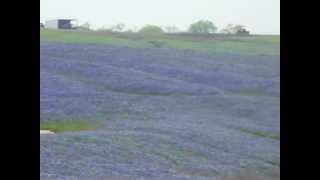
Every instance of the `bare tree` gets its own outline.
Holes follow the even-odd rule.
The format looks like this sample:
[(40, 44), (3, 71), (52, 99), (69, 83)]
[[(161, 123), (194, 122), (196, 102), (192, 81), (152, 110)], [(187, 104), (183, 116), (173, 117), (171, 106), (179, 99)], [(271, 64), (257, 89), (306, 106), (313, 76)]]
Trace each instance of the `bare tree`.
[(118, 32), (122, 32), (124, 30), (125, 26), (125, 24), (121, 23), (119, 23), (115, 25), (110, 28), (111, 31)]
[(167, 33), (172, 33), (179, 32), (179, 28), (175, 26), (166, 26), (165, 29)]
[(246, 30), (245, 26), (241, 25), (237, 24), (239, 25), (236, 25), (228, 24), (225, 28), (221, 30), (221, 33), (228, 34), (239, 34), (244, 33), (249, 34), (249, 31)]

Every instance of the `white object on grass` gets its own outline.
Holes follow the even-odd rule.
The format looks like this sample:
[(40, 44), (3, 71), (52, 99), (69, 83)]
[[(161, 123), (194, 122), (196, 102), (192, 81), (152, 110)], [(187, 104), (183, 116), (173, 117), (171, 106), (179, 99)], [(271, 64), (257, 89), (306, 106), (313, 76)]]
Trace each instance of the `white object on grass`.
[(54, 134), (54, 132), (47, 130), (40, 130), (40, 134)]

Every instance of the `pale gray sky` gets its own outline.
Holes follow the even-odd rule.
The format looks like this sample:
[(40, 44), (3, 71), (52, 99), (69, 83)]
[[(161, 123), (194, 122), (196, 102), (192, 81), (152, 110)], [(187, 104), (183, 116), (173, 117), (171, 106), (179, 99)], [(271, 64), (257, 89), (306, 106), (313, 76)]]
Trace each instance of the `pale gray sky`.
[(79, 20), (79, 23), (88, 22), (95, 28), (104, 26), (108, 27), (117, 23), (125, 23), (128, 28), (136, 27), (139, 28), (146, 24), (153, 24), (163, 26), (175, 25), (181, 29), (187, 29), (190, 24), (198, 20), (203, 19), (209, 20), (213, 22), (221, 29), (228, 24), (244, 24), (253, 34), (280, 34), (280, 0), (40, 0), (40, 20), (43, 21), (48, 19), (63, 18), (75, 18)]

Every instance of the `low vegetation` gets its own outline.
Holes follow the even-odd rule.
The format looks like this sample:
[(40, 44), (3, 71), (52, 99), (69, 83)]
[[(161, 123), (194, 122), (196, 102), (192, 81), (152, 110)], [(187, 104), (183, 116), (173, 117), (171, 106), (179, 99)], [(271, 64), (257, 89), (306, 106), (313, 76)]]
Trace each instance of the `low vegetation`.
[(40, 129), (47, 130), (49, 130), (56, 133), (69, 132), (83, 131), (97, 129), (99, 126), (97, 124), (93, 124), (85, 121), (79, 120), (65, 120), (63, 121), (50, 121), (40, 122)]
[(278, 133), (272, 133), (255, 130), (242, 128), (239, 130), (246, 133), (252, 134), (256, 136), (267, 138), (275, 139), (276, 140), (280, 140), (280, 134)]
[[(171, 34), (159, 33), (131, 33), (101, 32), (90, 32), (72, 31), (54, 30), (42, 29), (40, 32), (40, 37), (42, 41), (89, 44), (107, 44), (121, 47), (144, 48), (155, 47), (168, 48), (187, 49), (211, 54), (222, 53), (242, 54), (253, 55), (280, 55), (280, 36), (233, 36), (221, 35), (219, 36), (213, 35), (209, 37), (205, 36), (193, 35), (192, 34), (183, 36)], [(141, 32), (150, 32), (148, 30)], [(161, 44), (161, 46), (157, 45)]]
[(233, 175), (229, 175), (221, 177), (219, 180), (280, 180), (280, 169), (274, 169), (270, 171), (269, 170), (268, 174), (262, 175), (252, 171), (246, 170), (248, 171), (243, 171), (237, 174)]

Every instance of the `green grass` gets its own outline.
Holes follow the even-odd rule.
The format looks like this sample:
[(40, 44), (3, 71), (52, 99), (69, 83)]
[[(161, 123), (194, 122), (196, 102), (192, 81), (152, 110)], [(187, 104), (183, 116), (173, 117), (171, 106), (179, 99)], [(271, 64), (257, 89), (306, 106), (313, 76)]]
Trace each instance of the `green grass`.
[(276, 133), (272, 133), (259, 131), (250, 129), (241, 128), (240, 130), (239, 128), (240, 131), (251, 134), (257, 136), (265, 138), (269, 138), (277, 140), (280, 140), (280, 134)]
[(105, 44), (124, 47), (140, 48), (155, 47), (164, 47), (182, 49), (188, 49), (212, 54), (217, 53), (229, 53), (253, 55), (280, 55), (280, 36), (261, 35), (257, 36), (242, 37), (238, 36), (230, 36), (211, 38), (195, 37), (191, 36), (183, 37), (177, 35), (155, 34), (142, 34), (138, 33), (134, 34), (126, 33), (91, 32), (53, 30), (43, 29), (40, 32), (40, 39), (44, 41), (71, 43), (100, 44)]
[(236, 54), (259, 55), (276, 55), (280, 54), (280, 47), (281, 46), (276, 43), (260, 42), (256, 42), (253, 37), (252, 40), (244, 41), (234, 41), (231, 39), (226, 39), (222, 40), (212, 41), (205, 40), (196, 42), (192, 41), (185, 41), (173, 39), (163, 40), (169, 47), (183, 49), (190, 49), (202, 52), (211, 53), (232, 53)]
[(95, 124), (84, 121), (74, 120), (68, 120), (64, 121), (50, 121), (40, 122), (40, 129), (43, 130), (48, 130), (52, 131), (56, 133), (67, 132), (71, 132), (84, 131), (89, 130), (96, 129), (100, 126), (97, 124)]
[(270, 97), (273, 96), (264, 89), (240, 89), (242, 90), (232, 91), (230, 92), (237, 95), (239, 95), (253, 97), (261, 97), (266, 96)]
[(54, 42), (72, 43), (76, 43), (97, 44), (107, 44), (119, 46), (138, 47), (146, 47), (147, 45), (148, 44), (138, 43), (131, 40), (128, 40), (116, 37), (109, 36), (105, 36), (93, 33), (87, 32), (70, 31), (54, 30), (41, 30), (40, 33), (40, 39), (42, 40)]

